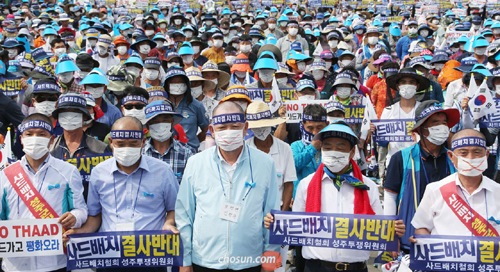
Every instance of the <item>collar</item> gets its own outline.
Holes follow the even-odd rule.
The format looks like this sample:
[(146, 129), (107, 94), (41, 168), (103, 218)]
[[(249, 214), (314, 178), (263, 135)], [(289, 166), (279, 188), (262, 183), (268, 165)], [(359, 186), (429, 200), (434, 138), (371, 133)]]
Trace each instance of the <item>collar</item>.
[[(433, 157), (433, 155), (432, 155), (426, 151), (423, 147), (423, 145), (420, 140), (419, 144), (420, 150), (420, 151), (422, 158), (425, 160), (430, 159), (428, 158)], [(447, 156), (447, 149), (443, 146), (442, 145), (438, 155), (438, 158), (442, 156), (443, 154)]]
[[(488, 178), (483, 175), (482, 178), (482, 180), (479, 186), (471, 195), (477, 194), (477, 193), (482, 191), (483, 189), (493, 192), (493, 190), (490, 185), (490, 184), (486, 179)], [(459, 179), (458, 173), (455, 173), (455, 179), (454, 177), (455, 183), (456, 185), (460, 187), (463, 191), (463, 192), (467, 192), (468, 191), (464, 188)]]
[(174, 151), (177, 151), (175, 139), (173, 138), (171, 138), (171, 143), (167, 149), (164, 154), (160, 154), (159, 151), (157, 151), (153, 144), (152, 139), (150, 136), (149, 139), (148, 137), (144, 146), (144, 150), (147, 151), (151, 150), (153, 152), (161, 155), (164, 156), (168, 154), (173, 147)]
[[(236, 165), (240, 164), (242, 161), (246, 159), (248, 150), (247, 152), (246, 144), (244, 142), (243, 144), (243, 148), (235, 164)], [(223, 157), (220, 152), (220, 151), (219, 147), (216, 146), (216, 153), (222, 164), (222, 162), (228, 164)]]
[[(271, 155), (275, 154), (279, 154), (279, 150), (278, 145), (277, 138), (276, 138), (272, 135), (271, 135), (273, 142), (270, 148), (270, 150), (268, 154)], [(248, 146), (253, 147), (257, 149), (256, 145), (255, 144), (255, 137), (256, 136), (252, 137), (248, 144)]]
[[(134, 174), (135, 173), (140, 169), (142, 169), (148, 172), (150, 172), (148, 164), (146, 158), (148, 156), (142, 155), (141, 156), (141, 161), (139, 165), (130, 175)], [(117, 165), (116, 159), (113, 157), (113, 158), (115, 161), (115, 163), (112, 163), (111, 170), (111, 174), (118, 172), (124, 174), (126, 174), (118, 168)]]
[[(32, 174), (36, 174), (34, 170), (32, 169), (27, 160), (26, 155), (22, 157), (21, 161), (21, 165), (24, 165)], [(38, 171), (39, 173), (45, 166), (46, 164), (47, 166), (51, 157), (50, 151), (48, 155), (46, 158), (42, 163), (39, 168)]]

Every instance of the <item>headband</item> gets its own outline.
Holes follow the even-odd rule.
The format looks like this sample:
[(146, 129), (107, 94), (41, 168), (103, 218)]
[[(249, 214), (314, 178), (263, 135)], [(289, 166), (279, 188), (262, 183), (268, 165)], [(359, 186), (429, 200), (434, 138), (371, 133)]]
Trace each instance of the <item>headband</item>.
[(125, 81), (126, 79), (125, 77), (117, 76), (108, 76), (108, 79), (111, 81)]
[(464, 137), (466, 138), (462, 138), (454, 140), (453, 139), (451, 146), (451, 150), (453, 151), (458, 148), (470, 146), (476, 146), (481, 147), (486, 149), (486, 140), (482, 138), (478, 137)]
[(269, 110), (266, 111), (253, 114), (251, 114), (247, 113), (246, 117), (248, 121), (255, 121), (263, 119), (268, 119), (272, 117), (271, 111)]
[(234, 64), (249, 64), (249, 60), (247, 59), (235, 59)]
[(162, 104), (158, 105), (149, 107), (146, 108), (145, 113), (147, 115), (158, 112), (164, 112), (171, 114), (175, 114), (175, 112), (170, 104)]
[(217, 125), (229, 123), (244, 123), (245, 121), (245, 115), (242, 113), (232, 113), (230, 114), (222, 114), (215, 116), (213, 116), (212, 120), (212, 124), (215, 125)]
[(289, 23), (288, 22), (287, 27), (293, 26), (297, 26), (298, 28), (298, 24), (294, 23)]
[(225, 94), (225, 98), (226, 97), (233, 94), (239, 94), (249, 96), (248, 91), (247, 89), (243, 88), (233, 88), (228, 90), (227, 90)]
[(113, 140), (116, 139), (135, 139), (142, 140), (143, 138), (143, 131), (133, 130), (112, 130), (110, 133), (110, 135)]
[(45, 121), (41, 120), (30, 120), (18, 126), (18, 129), (21, 135), (28, 129), (39, 128), (43, 129), (47, 131), (52, 135), (53, 133), (53, 129), (51, 125)]
[(161, 96), (162, 97), (168, 98), (168, 94), (164, 91), (159, 90), (157, 91), (150, 91), (149, 94), (150, 98), (153, 97)]
[(314, 118), (310, 115), (303, 113), (302, 116), (303, 121), (311, 121), (322, 122), (326, 122), (327, 120), (327, 116), (321, 116), (321, 119), (316, 119)]
[(399, 71), (398, 68), (387, 68), (382, 71), (385, 73), (397, 73)]
[(146, 104), (148, 104), (148, 101), (144, 97), (137, 95), (126, 95), (122, 100), (122, 104), (133, 101), (142, 102)]
[(58, 107), (64, 104), (71, 103), (75, 103), (83, 106), (85, 108), (87, 103), (86, 100), (83, 96), (79, 95), (62, 95), (64, 96), (60, 96), (58, 100)]
[(356, 145), (357, 139), (353, 136), (345, 132), (337, 131), (328, 131), (321, 134), (321, 140), (323, 141), (324, 139), (331, 138), (339, 138), (344, 139), (350, 142), (353, 147)]
[(43, 90), (53, 90), (59, 92), (60, 92), (60, 90), (59, 85), (51, 83), (41, 83), (39, 84), (35, 84), (33, 92), (35, 92)]

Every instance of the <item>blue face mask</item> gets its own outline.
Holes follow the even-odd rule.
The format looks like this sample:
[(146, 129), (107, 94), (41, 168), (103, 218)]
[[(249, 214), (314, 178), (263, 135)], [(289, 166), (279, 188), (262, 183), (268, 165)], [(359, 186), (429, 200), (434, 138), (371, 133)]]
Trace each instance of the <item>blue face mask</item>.
[(314, 138), (314, 134), (310, 133), (311, 132), (306, 131), (303, 125), (302, 120), (299, 124), (300, 129), (302, 136), (302, 141), (305, 146), (308, 146), (312, 141), (313, 136)]

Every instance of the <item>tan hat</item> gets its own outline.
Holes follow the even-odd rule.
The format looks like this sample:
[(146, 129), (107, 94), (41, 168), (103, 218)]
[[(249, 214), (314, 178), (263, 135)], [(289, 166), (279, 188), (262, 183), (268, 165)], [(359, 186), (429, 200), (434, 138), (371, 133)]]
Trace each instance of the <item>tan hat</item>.
[(185, 70), (186, 74), (188, 77), (190, 81), (203, 81), (203, 88), (205, 89), (211, 90), (215, 88), (215, 83), (210, 80), (204, 79), (200, 70), (199, 69), (199, 68), (192, 66), (194, 67), (190, 67)]
[(98, 41), (96, 45), (98, 46), (102, 46), (106, 48), (107, 48), (111, 45), (112, 41), (111, 37), (109, 35), (105, 34), (99, 36)]
[(257, 128), (275, 126), (285, 122), (288, 120), (288, 117), (283, 118), (283, 117), (273, 117), (269, 107), (267, 103), (260, 101), (255, 101), (250, 104), (247, 108), (246, 115), (246, 119), (249, 124), (248, 128)]
[(203, 75), (203, 72), (209, 72), (211, 71), (218, 72), (218, 82), (217, 87), (221, 87), (224, 86), (229, 83), (230, 79), (230, 75), (227, 73), (221, 70), (219, 70), (217, 65), (214, 61), (210, 60), (203, 65), (201, 71)]

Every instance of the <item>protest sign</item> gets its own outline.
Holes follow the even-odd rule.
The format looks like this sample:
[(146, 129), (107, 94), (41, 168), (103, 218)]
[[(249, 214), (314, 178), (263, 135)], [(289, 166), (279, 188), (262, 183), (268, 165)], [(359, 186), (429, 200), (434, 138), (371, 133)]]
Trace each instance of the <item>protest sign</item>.
[(44, 256), (52, 256), (64, 254), (63, 249), (62, 236), (63, 230), (61, 224), (57, 223), (58, 219), (39, 219), (17, 220), (6, 220), (0, 221), (0, 258), (11, 257)]
[(410, 251), (410, 267), (412, 270), (435, 271), (469, 271), (473, 272), (488, 271), (498, 271), (500, 268), (500, 238), (495, 237), (467, 236), (424, 235), (415, 234), (418, 243), (414, 243)]
[[(249, 98), (253, 101), (261, 101), (269, 103), (271, 100), (271, 95), (272, 89), (256, 88), (249, 88), (248, 90), (249, 94)], [(280, 89), (281, 95), (281, 99), (284, 101), (294, 100), (296, 91), (295, 88), (288, 88), (284, 89)]]
[(323, 8), (331, 7), (335, 7), (338, 1), (336, 0), (310, 0), (312, 1), (308, 1), (308, 6), (311, 7), (325, 7)]
[(183, 248), (180, 236), (169, 231), (155, 230), (153, 231), (136, 231), (114, 232), (92, 233), (70, 235), (70, 240), (67, 244), (67, 271), (75, 269), (96, 268), (135, 267), (150, 267), (183, 266)]
[(500, 99), (495, 97), (493, 99), (495, 103), (496, 107), (496, 112), (495, 112), (484, 117), (480, 119), (479, 123), (480, 127), (487, 128), (500, 128)]
[(403, 21), (404, 17), (402, 16), (390, 16), (386, 17), (380, 17), (380, 21), (381, 23), (390, 22), (395, 22), (399, 23)]
[(409, 1), (393, 1), (392, 3), (394, 7), (409, 6), (414, 5), (415, 3), (415, 1), (411, 0)]
[(461, 16), (465, 17), (466, 15), (466, 9), (461, 9), (455, 8), (457, 9), (452, 9), (452, 11), (456, 16), (463, 17)]
[(376, 131), (373, 136), (375, 141), (380, 142), (413, 142), (411, 131), (414, 127), (415, 121), (414, 119), (389, 119), (385, 120), (370, 120), (376, 126)]
[(101, 154), (89, 156), (79, 157), (68, 159), (66, 159), (67, 162), (74, 165), (76, 167), (80, 173), (83, 182), (88, 182), (89, 180), (92, 169), (100, 163), (112, 157), (114, 155), (111, 153), (104, 153), (106, 154)]
[(264, 0), (261, 2), (262, 6), (266, 6), (279, 5), (284, 5), (285, 3), (285, 1), (283, 0)]
[(16, 77), (12, 78), (4, 78), (0, 79), (0, 88), (6, 96), (13, 96), (21, 94), (19, 93), (24, 93), (24, 89), (21, 86), (21, 77)]
[(463, 35), (465, 35), (469, 40), (472, 36), (472, 33), (468, 31), (448, 31), (447, 34), (448, 35), (446, 39), (447, 43), (451, 44), (453, 42), (457, 40)]
[(328, 100), (293, 100), (291, 101), (285, 101), (286, 111), (286, 116), (290, 118), (287, 121), (287, 123), (298, 123), (303, 120), (302, 119), (302, 114), (305, 107), (310, 104), (319, 104), (323, 106), (324, 107), (330, 101)]
[(398, 240), (395, 234), (395, 224), (394, 220), (397, 220), (397, 216), (387, 216), (352, 214), (337, 214), (317, 213), (295, 212), (288, 212), (273, 210), (274, 220), (270, 227), (270, 244), (322, 247), (345, 249), (379, 251), (377, 250), (390, 251), (397, 251), (398, 245)]
[(100, 6), (104, 5), (109, 6), (114, 6), (116, 4), (116, 0), (96, 0), (96, 5)]

